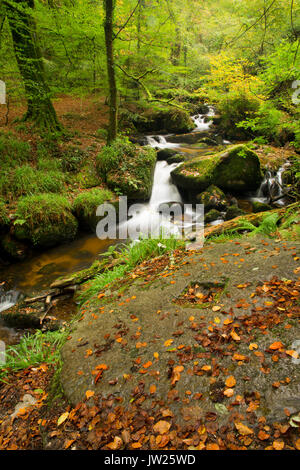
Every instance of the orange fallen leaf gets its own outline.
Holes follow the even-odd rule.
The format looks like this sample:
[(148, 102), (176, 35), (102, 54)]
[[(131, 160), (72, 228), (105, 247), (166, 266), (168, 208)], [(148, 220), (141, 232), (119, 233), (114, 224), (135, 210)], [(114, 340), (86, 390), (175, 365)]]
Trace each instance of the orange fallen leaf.
[(150, 394), (152, 394), (156, 393), (156, 385), (151, 385), (150, 388)]
[(92, 397), (93, 395), (94, 397), (95, 392), (90, 390), (89, 390), (87, 391), (86, 392), (86, 398), (88, 399)]
[(287, 355), (291, 356), (292, 358), (297, 359), (299, 356), (298, 352), (294, 350), (287, 350), (285, 351)]
[(111, 450), (116, 450), (120, 449), (123, 443), (122, 439), (120, 437), (116, 436), (114, 439), (114, 441), (107, 444), (107, 447)]
[(285, 444), (284, 443), (284, 442), (279, 440), (275, 440), (273, 443), (273, 448), (276, 450), (281, 450), (283, 449)]
[(162, 435), (167, 433), (169, 430), (171, 426), (171, 425), (169, 422), (162, 420), (158, 421), (153, 427), (154, 432), (155, 432)]
[(278, 341), (273, 343), (269, 346), (269, 349), (273, 350), (277, 350), (282, 348), (283, 346), (282, 342)]
[(172, 344), (174, 340), (172, 339), (168, 339), (170, 340), (166, 340), (164, 344), (164, 346), (168, 347)]
[(229, 388), (231, 388), (235, 386), (236, 384), (236, 380), (234, 376), (230, 376), (226, 378), (225, 385)]
[(239, 433), (240, 434), (246, 436), (248, 435), (253, 434), (253, 430), (249, 428), (249, 427), (245, 425), (241, 422), (235, 422), (235, 426)]
[(230, 335), (234, 341), (240, 341), (241, 338), (239, 337), (237, 333), (233, 330), (232, 330), (230, 334)]

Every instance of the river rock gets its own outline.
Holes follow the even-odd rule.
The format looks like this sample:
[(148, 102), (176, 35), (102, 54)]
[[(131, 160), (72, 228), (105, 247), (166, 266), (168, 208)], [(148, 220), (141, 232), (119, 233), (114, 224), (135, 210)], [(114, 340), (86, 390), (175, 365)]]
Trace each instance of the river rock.
[(134, 121), (134, 125), (139, 132), (164, 133), (173, 133), (178, 134), (185, 133), (189, 132), (195, 128), (195, 125), (192, 120), (188, 113), (184, 110), (173, 108), (174, 109), (159, 111), (148, 111)]
[(257, 189), (263, 177), (260, 166), (260, 162), (256, 153), (251, 150), (245, 145), (237, 145), (229, 148), (219, 153), (215, 154), (197, 157), (185, 163), (174, 170), (171, 174), (174, 183), (179, 187), (187, 191), (191, 195), (199, 193), (204, 191), (212, 184), (217, 186), (223, 190), (240, 193)]
[(245, 214), (247, 213), (241, 209), (237, 206), (235, 205), (231, 205), (233, 206), (228, 207), (225, 218), (225, 220), (230, 220)]
[(252, 204), (252, 211), (255, 213), (257, 213), (272, 210), (272, 207), (268, 204), (257, 201), (253, 201)]
[[(154, 149), (148, 146), (144, 147), (139, 146), (120, 141), (117, 141), (108, 148), (106, 146), (97, 157), (97, 170), (99, 174), (104, 180), (109, 188), (119, 194), (127, 196), (129, 200), (146, 200), (150, 198), (152, 188), (154, 173), (156, 162), (156, 153)], [(110, 152), (116, 152), (118, 158), (114, 161), (110, 156)]]
[(164, 160), (168, 161), (169, 158), (177, 154), (177, 151), (171, 148), (164, 148), (157, 151), (157, 160), (162, 161), (160, 160)]
[(211, 209), (205, 216), (204, 220), (205, 224), (210, 223), (218, 219), (221, 219), (222, 217), (222, 216), (221, 212), (215, 209)]
[(199, 204), (204, 204), (204, 209), (206, 213), (212, 209), (215, 209), (221, 211), (225, 209), (226, 209), (227, 205), (228, 205), (225, 194), (217, 187), (213, 185), (211, 185), (207, 190), (197, 195), (196, 200)]

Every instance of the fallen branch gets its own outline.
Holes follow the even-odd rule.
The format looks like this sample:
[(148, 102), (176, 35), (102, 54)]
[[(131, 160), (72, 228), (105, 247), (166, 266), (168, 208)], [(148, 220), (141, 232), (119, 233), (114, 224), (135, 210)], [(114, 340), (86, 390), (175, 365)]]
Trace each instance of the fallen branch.
[(262, 221), (266, 214), (277, 213), (281, 217), (285, 215), (288, 209), (299, 207), (299, 203), (295, 203), (289, 206), (265, 212), (254, 213), (237, 217), (231, 220), (227, 221), (222, 224), (206, 228), (204, 234), (204, 238), (208, 239), (214, 236), (217, 236), (229, 232), (233, 231), (244, 230), (240, 223), (241, 219), (246, 220), (257, 226)]

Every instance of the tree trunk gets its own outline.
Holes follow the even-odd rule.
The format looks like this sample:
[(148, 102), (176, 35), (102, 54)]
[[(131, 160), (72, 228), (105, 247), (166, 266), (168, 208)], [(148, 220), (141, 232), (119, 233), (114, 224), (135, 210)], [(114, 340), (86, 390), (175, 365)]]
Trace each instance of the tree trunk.
[(11, 5), (9, 1), (5, 2), (5, 9), (10, 27), (12, 36), (15, 54), (18, 65), (24, 84), (27, 102), (27, 111), (23, 119), (25, 121), (30, 120), (43, 131), (53, 132), (62, 129), (50, 98), (50, 90), (45, 79), (45, 74), (41, 51), (37, 43), (36, 24), (28, 9), (34, 9), (34, 0), (15, 0)]
[(113, 23), (115, 4), (115, 0), (104, 0), (105, 20), (104, 25), (105, 37), (106, 51), (107, 67), (109, 90), (109, 125), (107, 141), (108, 146), (117, 136), (117, 124), (118, 114), (117, 91), (114, 62), (113, 35)]

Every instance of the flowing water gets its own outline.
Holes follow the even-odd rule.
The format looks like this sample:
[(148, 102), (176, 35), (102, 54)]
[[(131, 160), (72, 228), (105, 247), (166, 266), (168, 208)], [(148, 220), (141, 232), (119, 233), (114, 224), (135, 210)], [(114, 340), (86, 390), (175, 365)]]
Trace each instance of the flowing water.
[(290, 162), (286, 162), (277, 172), (273, 172), (268, 170), (265, 174), (264, 179), (256, 193), (250, 197), (250, 201), (256, 201), (264, 203), (268, 203), (272, 200), (277, 199), (276, 203), (279, 205), (284, 206), (285, 202), (283, 186), (282, 177), (283, 172), (290, 166)]
[[(48, 288), (52, 281), (59, 277), (85, 268), (91, 265), (94, 260), (112, 244), (116, 244), (117, 240), (100, 240), (93, 234), (89, 235), (85, 234), (68, 245), (59, 246), (42, 253), (37, 253), (30, 259), (0, 268), (0, 312), (9, 308), (17, 302), (20, 293), (30, 296), (39, 293)], [(183, 230), (185, 235), (192, 230), (196, 222), (199, 224), (201, 216), (189, 208), (185, 210), (184, 216), (171, 215), (167, 210), (166, 214), (161, 208), (167, 204), (182, 208), (183, 200), (177, 188), (172, 182), (171, 173), (180, 163), (169, 164), (165, 161), (158, 161), (155, 168), (152, 192), (149, 202), (138, 205), (138, 209), (128, 214), (130, 218), (126, 223), (127, 227), (131, 232), (131, 238), (138, 238), (139, 234), (148, 233), (151, 226), (151, 233), (158, 235), (161, 229), (166, 233), (181, 236)], [(182, 135), (169, 135), (165, 136), (155, 135), (145, 137), (149, 146), (158, 149), (176, 149), (190, 158), (214, 150), (213, 146), (202, 145), (197, 143), (204, 137), (209, 137), (211, 133), (212, 119), (208, 119), (214, 115), (214, 109), (210, 106), (207, 115), (197, 115), (192, 117), (196, 127), (192, 132)], [(266, 202), (271, 194), (273, 198), (282, 194), (282, 173), (286, 167), (286, 165), (276, 174), (267, 172), (259, 190), (248, 199)], [(7, 343), (15, 343), (20, 333), (4, 326), (0, 323), (0, 340), (4, 339)], [(214, 224), (223, 222), (218, 219)], [(223, 144), (231, 143), (224, 140)]]

